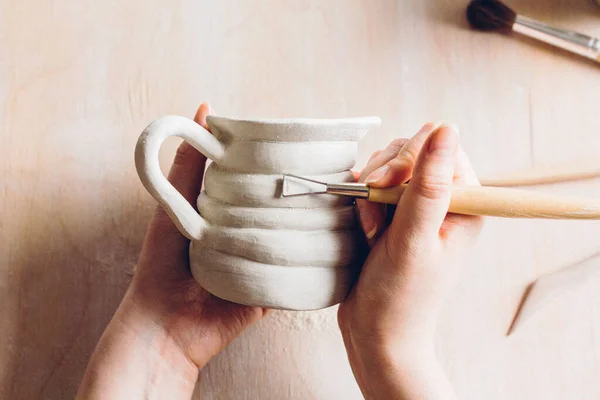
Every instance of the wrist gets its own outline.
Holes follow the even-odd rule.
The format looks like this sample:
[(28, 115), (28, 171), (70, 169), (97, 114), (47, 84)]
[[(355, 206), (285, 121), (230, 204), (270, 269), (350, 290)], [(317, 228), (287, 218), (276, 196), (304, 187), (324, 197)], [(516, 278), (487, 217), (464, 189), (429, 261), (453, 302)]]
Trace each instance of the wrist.
[(429, 363), (436, 360), (435, 350), (433, 341), (427, 340), (413, 340), (367, 339), (363, 339), (357, 340), (346, 340), (348, 354), (365, 368), (374, 371), (380, 368), (387, 369), (393, 369), (400, 368), (405, 365)]
[[(445, 376), (435, 355), (434, 347), (427, 344), (415, 344), (413, 347), (405, 344), (401, 346), (372, 347), (372, 351), (364, 347), (348, 353), (351, 366), (357, 381), (365, 399), (398, 398), (412, 398), (451, 399), (451, 388), (447, 385)], [(434, 392), (448, 393), (448, 396), (430, 395)]]
[(340, 329), (348, 352), (354, 354), (358, 357), (368, 357), (388, 364), (396, 360), (410, 360), (424, 356), (433, 357), (435, 353), (434, 348), (435, 328), (434, 324), (415, 324), (411, 326), (392, 324), (381, 325), (380, 321), (364, 323), (366, 321), (346, 320), (340, 321)]
[(186, 349), (182, 343), (176, 327), (173, 323), (172, 318), (168, 318), (168, 310), (162, 310), (158, 307), (151, 307), (139, 299), (136, 292), (133, 290), (127, 293), (112, 322), (121, 327), (120, 331), (124, 334), (135, 338), (139, 346), (144, 347), (159, 360), (170, 365), (174, 368), (183, 372), (190, 371), (195, 378), (199, 369), (205, 365), (199, 365), (188, 357)]
[(128, 399), (143, 398), (189, 398), (193, 391), (199, 371), (198, 367), (189, 361), (180, 347), (152, 315), (148, 315), (137, 308), (134, 302), (126, 295), (95, 349), (87, 369), (77, 397), (90, 399), (99, 398)]
[(200, 367), (190, 360), (165, 316), (159, 309), (151, 309), (144, 303), (139, 302), (135, 292), (128, 291), (107, 329), (108, 340), (116, 342), (122, 341), (127, 343), (132, 352), (144, 352), (143, 360), (147, 363), (147, 369), (153, 374), (168, 374), (172, 376), (168, 379), (178, 380), (182, 383), (194, 385), (196, 381)]

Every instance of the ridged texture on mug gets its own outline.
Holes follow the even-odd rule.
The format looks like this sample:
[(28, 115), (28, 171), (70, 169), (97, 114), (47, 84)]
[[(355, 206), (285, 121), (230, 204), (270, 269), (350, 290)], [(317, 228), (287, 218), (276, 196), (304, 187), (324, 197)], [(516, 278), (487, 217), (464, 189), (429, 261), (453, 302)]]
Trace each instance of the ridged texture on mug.
[[(306, 119), (282, 120), (238, 120), (211, 116), (206, 118), (212, 134), (191, 120), (176, 116), (167, 116), (150, 124), (141, 135), (136, 146), (136, 168), (145, 187), (164, 207), (182, 233), (192, 240), (190, 251), (191, 272), (201, 285), (216, 296), (239, 303), (274, 308), (301, 310), (319, 309), (339, 303), (347, 293), (357, 272), (359, 238), (352, 198), (322, 195), (281, 198), (283, 173), (307, 176), (325, 182), (353, 182), (351, 169), (354, 165), (358, 141), (367, 131), (380, 123), (379, 118), (363, 118), (332, 120)], [(173, 136), (181, 137), (213, 161), (205, 175), (205, 190), (197, 200), (199, 214), (163, 175), (158, 162), (159, 149), (164, 140)]]
[(228, 227), (241, 228), (255, 228), (277, 230), (281, 229), (288, 230), (330, 230), (353, 229), (357, 226), (356, 213), (353, 205), (330, 208), (275, 208), (253, 207), (242, 207), (224, 203), (210, 197), (203, 191), (198, 198), (197, 203), (198, 210), (205, 219), (212, 224)]
[(212, 132), (225, 147), (225, 156), (209, 167), (206, 173), (205, 190), (197, 200), (198, 210), (208, 224), (203, 240), (191, 244), (192, 273), (204, 287), (215, 295), (240, 303), (275, 308), (303, 310), (324, 308), (342, 302), (356, 275), (357, 253), (359, 236), (352, 198), (327, 195), (315, 195), (281, 198), (283, 173), (297, 174), (325, 182), (352, 182), (354, 178), (350, 169), (354, 166), (358, 139), (380, 122), (378, 118), (338, 120), (240, 120), (209, 117), (208, 122)]
[[(282, 175), (232, 172), (213, 163), (206, 171), (205, 190), (197, 200), (199, 212), (208, 223), (202, 242), (194, 242), (190, 249), (193, 275), (206, 289), (217, 296), (239, 303), (285, 309), (319, 309), (339, 303), (347, 292), (356, 270), (357, 242), (356, 218), (351, 198), (326, 195), (314, 195), (286, 198), (281, 197)], [(354, 179), (351, 170), (330, 174), (310, 176), (325, 182), (348, 182)]]
[(342, 230), (338, 231), (322, 230), (301, 231), (297, 230), (249, 229), (232, 228), (215, 225), (209, 225), (202, 242), (204, 247), (227, 253), (258, 262), (286, 266), (329, 267), (336, 267), (350, 264), (354, 259), (356, 252), (355, 240), (357, 232), (350, 230)]
[(332, 268), (317, 268), (305, 266), (285, 266), (264, 264), (204, 248), (201, 242), (193, 242), (190, 249), (192, 262), (191, 269), (193, 276), (202, 284), (205, 289), (217, 296), (238, 303), (254, 306), (294, 310), (311, 310), (324, 308), (342, 302), (357, 272), (355, 267)]
[[(246, 207), (281, 208), (329, 208), (349, 205), (353, 203), (353, 198), (329, 195), (312, 195), (282, 198), (281, 195), (283, 174), (269, 175), (243, 173), (228, 171), (213, 163), (208, 167), (205, 177), (205, 189), (208, 196), (227, 204)], [(325, 175), (311, 175), (310, 177), (321, 181), (332, 182), (350, 182), (354, 179), (351, 171)]]

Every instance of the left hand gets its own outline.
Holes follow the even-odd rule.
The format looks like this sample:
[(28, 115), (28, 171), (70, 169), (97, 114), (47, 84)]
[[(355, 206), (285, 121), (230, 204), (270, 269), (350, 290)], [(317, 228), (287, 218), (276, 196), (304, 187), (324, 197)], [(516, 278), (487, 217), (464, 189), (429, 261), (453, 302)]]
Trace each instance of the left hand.
[[(190, 271), (189, 256), (189, 241), (180, 233), (163, 208), (159, 206), (148, 230), (138, 264), (131, 284), (115, 315), (103, 335), (90, 361), (78, 394), (78, 398), (96, 398), (127, 399), (155, 397), (160, 398), (190, 398), (196, 381), (199, 369), (203, 367), (247, 327), (265, 316), (266, 309), (241, 305), (220, 299), (207, 292), (194, 279)], [(200, 191), (206, 158), (185, 141), (178, 149), (168, 179), (178, 191), (193, 205)], [(197, 112), (194, 120), (208, 130), (206, 119), (210, 108), (202, 103)]]
[[(191, 274), (189, 262), (189, 240), (180, 233), (162, 207), (159, 206), (146, 237), (128, 297), (140, 311), (154, 316), (158, 325), (170, 333), (179, 344), (184, 355), (199, 368), (203, 367), (209, 360), (226, 346), (248, 326), (262, 318), (266, 314), (266, 309), (246, 306), (223, 300), (211, 294), (201, 287)], [(178, 149), (169, 174), (169, 181), (193, 206), (201, 189), (206, 161), (206, 157), (200, 153), (187, 142), (183, 142)], [(194, 119), (199, 124), (208, 130), (206, 119), (210, 109), (204, 102), (199, 108)]]

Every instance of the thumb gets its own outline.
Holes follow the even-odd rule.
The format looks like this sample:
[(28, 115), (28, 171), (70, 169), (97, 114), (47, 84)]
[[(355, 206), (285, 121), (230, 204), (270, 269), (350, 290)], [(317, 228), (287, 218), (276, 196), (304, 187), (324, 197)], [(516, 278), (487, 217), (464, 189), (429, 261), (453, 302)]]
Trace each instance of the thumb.
[(458, 143), (458, 129), (454, 126), (442, 125), (430, 135), (422, 148), (415, 165), (413, 176), (405, 193), (401, 198), (396, 215), (400, 221), (394, 221), (392, 225), (400, 223), (403, 229), (407, 229), (418, 235), (438, 235), (441, 227), (449, 208), (451, 196), (451, 190), (453, 181)]

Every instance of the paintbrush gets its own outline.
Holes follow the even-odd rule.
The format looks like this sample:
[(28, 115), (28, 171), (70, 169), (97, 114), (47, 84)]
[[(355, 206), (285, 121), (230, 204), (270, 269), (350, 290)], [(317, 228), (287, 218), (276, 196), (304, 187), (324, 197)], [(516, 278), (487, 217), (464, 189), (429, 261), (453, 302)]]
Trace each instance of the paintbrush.
[[(531, 191), (509, 188), (482, 186), (461, 186), (457, 185), (452, 187), (450, 207), (448, 211), (455, 214), (490, 216), (510, 218), (580, 219), (600, 219), (600, 200), (558, 196)], [(281, 196), (286, 197), (328, 194), (358, 198), (380, 203), (397, 204), (409, 185), (405, 184), (383, 189), (370, 187), (363, 183), (327, 183), (309, 178), (284, 173)]]
[(513, 31), (583, 56), (590, 59), (600, 62), (600, 41), (596, 38), (572, 31), (564, 30), (553, 27), (541, 22), (518, 14), (500, 1), (494, 0), (472, 0), (467, 9), (467, 19), (472, 27), (479, 30), (504, 32)]

